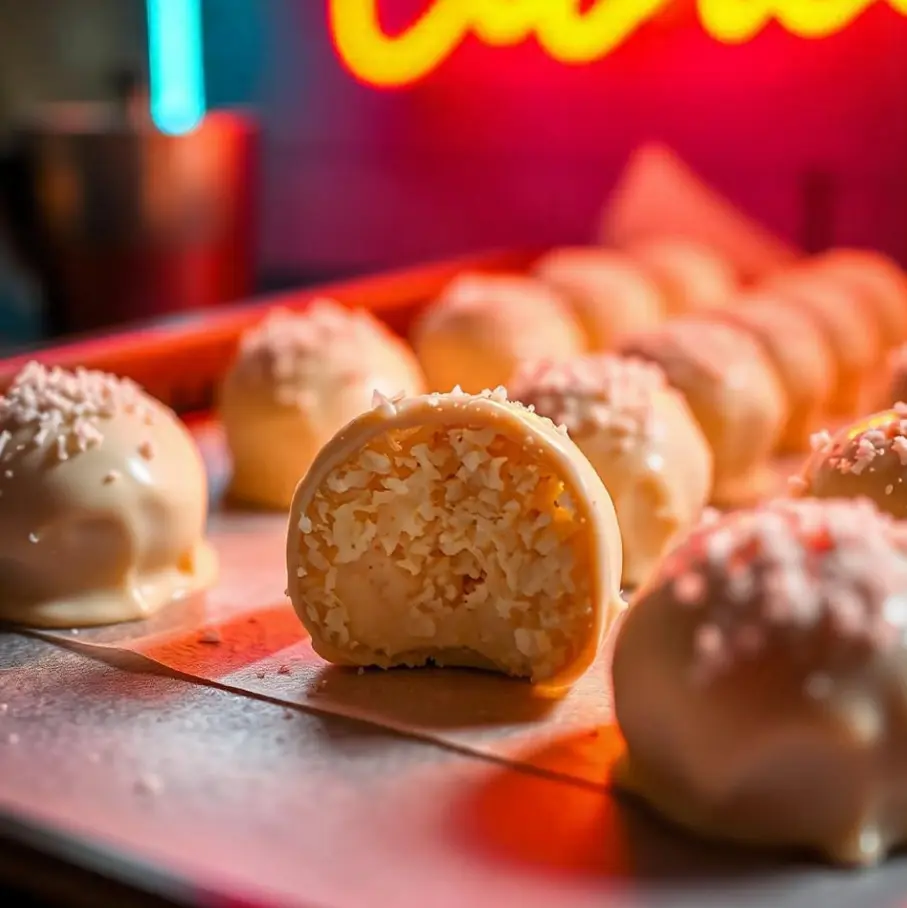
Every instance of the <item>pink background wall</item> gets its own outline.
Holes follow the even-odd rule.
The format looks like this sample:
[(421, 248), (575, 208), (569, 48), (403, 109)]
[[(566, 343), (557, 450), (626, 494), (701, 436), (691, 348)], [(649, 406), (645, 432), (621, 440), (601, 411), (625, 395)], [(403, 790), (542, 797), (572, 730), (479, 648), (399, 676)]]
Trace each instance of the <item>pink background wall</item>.
[[(590, 236), (602, 201), (631, 150), (645, 139), (663, 139), (736, 202), (792, 240), (876, 245), (907, 260), (907, 21), (881, 2), (841, 34), (815, 42), (799, 39), (774, 26), (746, 46), (723, 46), (702, 32), (686, 0), (663, 21), (646, 27), (609, 58), (587, 67), (569, 68), (548, 59), (532, 44), (510, 50), (467, 45), (435, 75), (411, 89), (387, 92), (362, 87), (342, 67), (329, 42), (324, 3), (313, 0), (267, 0), (265, 78), (258, 98), (268, 131), (263, 250), (266, 266), (372, 267), (491, 245), (580, 241)], [(827, 191), (812, 210), (816, 223), (806, 237), (808, 174)], [(419, 9), (418, 0), (384, 0), (388, 9)]]

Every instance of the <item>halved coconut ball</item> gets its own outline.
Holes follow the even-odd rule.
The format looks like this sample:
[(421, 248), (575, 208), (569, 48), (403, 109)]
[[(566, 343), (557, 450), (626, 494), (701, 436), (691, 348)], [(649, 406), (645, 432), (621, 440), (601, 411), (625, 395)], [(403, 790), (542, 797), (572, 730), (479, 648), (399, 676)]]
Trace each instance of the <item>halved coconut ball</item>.
[(486, 668), (560, 688), (574, 682), (593, 661), (603, 635), (620, 609), (621, 542), (612, 501), (594, 470), (565, 432), (513, 401), (500, 389), (471, 396), (459, 390), (391, 401), (378, 395), (374, 409), (354, 420), (327, 443), (296, 490), (291, 509), (287, 543), (288, 593), (319, 654), (333, 663), (360, 666), (466, 666)]

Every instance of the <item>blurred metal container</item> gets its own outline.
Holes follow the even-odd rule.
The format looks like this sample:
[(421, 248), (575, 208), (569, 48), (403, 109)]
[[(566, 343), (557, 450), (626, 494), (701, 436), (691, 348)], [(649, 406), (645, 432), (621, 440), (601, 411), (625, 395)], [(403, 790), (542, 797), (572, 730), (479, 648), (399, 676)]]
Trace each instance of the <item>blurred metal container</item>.
[(235, 111), (211, 112), (194, 132), (179, 136), (164, 135), (142, 117), (125, 115), (123, 107), (64, 105), (49, 108), (22, 133), (23, 176), (28, 184), (28, 215), (32, 264), (44, 285), (55, 333), (90, 330), (131, 320), (209, 306), (248, 295), (254, 282), (257, 199), (258, 130), (253, 119)]

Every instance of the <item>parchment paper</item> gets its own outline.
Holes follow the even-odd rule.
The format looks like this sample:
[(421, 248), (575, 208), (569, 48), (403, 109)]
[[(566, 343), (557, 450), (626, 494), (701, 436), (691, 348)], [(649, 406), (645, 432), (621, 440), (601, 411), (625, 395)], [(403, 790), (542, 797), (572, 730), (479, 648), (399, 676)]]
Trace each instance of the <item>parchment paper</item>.
[(42, 637), (110, 659), (126, 653), (141, 657), (182, 675), (285, 704), (361, 720), (487, 758), (518, 763), (547, 774), (598, 786), (606, 783), (610, 755), (619, 747), (619, 737), (611, 721), (611, 700), (607, 679), (612, 633), (595, 665), (568, 694), (556, 700), (540, 694), (526, 683), (478, 671), (429, 669), (388, 671), (344, 669), (331, 666), (315, 654), (285, 595), (285, 514), (233, 510), (221, 501), (229, 464), (218, 427), (208, 424), (194, 428), (211, 476), (213, 507), (208, 530), (221, 562), (218, 585), (204, 595), (179, 603), (146, 621), (95, 629), (38, 632)]

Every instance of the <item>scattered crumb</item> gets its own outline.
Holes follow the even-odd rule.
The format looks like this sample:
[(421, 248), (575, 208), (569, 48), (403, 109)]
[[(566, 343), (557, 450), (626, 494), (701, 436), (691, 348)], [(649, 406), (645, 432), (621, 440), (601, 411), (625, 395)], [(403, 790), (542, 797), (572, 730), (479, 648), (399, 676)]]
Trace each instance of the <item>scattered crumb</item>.
[(30, 543), (37, 543), (39, 540), (39, 536), (36, 532), (32, 532), (28, 534), (28, 539)]
[(258, 679), (262, 679), (266, 677), (266, 672), (262, 670), (256, 672), (256, 676)]
[(80, 632), (79, 629), (73, 628), (70, 632), (72, 636), (78, 636)]
[(164, 787), (162, 780), (158, 776), (151, 774), (147, 774), (139, 778), (135, 784), (136, 791), (140, 794), (147, 795), (158, 795), (163, 791)]
[(363, 675), (365, 674), (365, 670), (363, 667), (359, 667), (357, 671), (358, 676), (359, 675)]
[(116, 470), (111, 470), (104, 476), (103, 481), (104, 484), (111, 484), (121, 478), (121, 473)]
[(217, 629), (211, 628), (202, 632), (198, 639), (200, 643), (209, 644), (219, 644), (223, 641), (220, 633)]
[(292, 671), (289, 665), (283, 663), (278, 670), (278, 674), (283, 675), (291, 675)]
[(149, 441), (146, 440), (140, 444), (138, 450), (140, 454), (144, 459), (149, 460), (153, 458), (155, 453), (153, 444)]

